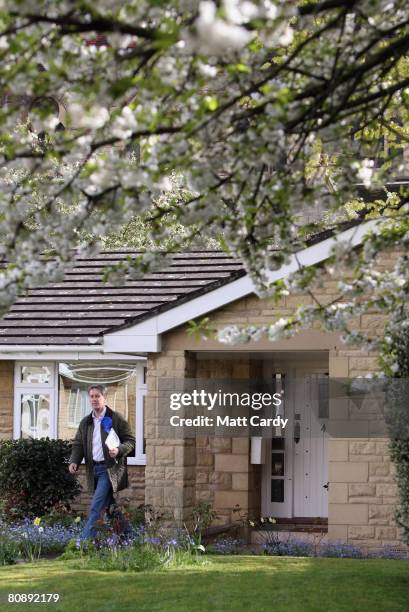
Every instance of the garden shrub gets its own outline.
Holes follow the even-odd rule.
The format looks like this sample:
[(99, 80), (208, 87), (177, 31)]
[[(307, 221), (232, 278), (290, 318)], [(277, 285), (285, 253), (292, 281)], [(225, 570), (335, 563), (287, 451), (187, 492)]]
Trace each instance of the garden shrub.
[(192, 535), (195, 541), (199, 546), (201, 543), (204, 531), (210, 526), (213, 520), (217, 518), (217, 514), (212, 508), (212, 504), (202, 501), (193, 507), (192, 512), (193, 521), (192, 528)]
[(17, 559), (19, 556), (19, 547), (17, 543), (7, 536), (1, 535), (0, 538), (0, 566), (9, 565), (15, 564)]
[(409, 546), (409, 325), (401, 329), (401, 334), (392, 336), (391, 349), (397, 367), (393, 378), (386, 387), (386, 421), (388, 425), (390, 438), (390, 453), (396, 469), (396, 478), (400, 500), (400, 505), (396, 513), (397, 522), (403, 527), (403, 539)]
[(0, 441), (0, 495), (3, 500), (3, 519), (11, 521), (29, 516), (42, 516), (50, 512), (52, 508), (58, 504), (70, 508), (70, 503), (80, 491), (80, 486), (76, 478), (68, 472), (68, 460), (70, 453), (70, 442), (63, 440), (52, 440), (48, 438), (36, 439), (29, 438), (17, 440)]
[(68, 506), (62, 503), (57, 503), (52, 507), (50, 511), (42, 517), (42, 521), (43, 525), (53, 526), (55, 525), (57, 526), (69, 528), (76, 525), (81, 521), (81, 515), (77, 513), (73, 513)]

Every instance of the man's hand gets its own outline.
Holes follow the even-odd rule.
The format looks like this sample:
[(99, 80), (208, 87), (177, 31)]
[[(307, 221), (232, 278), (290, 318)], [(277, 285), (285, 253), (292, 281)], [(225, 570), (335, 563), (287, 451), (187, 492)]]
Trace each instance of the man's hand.
[(119, 448), (109, 449), (109, 454), (111, 458), (116, 458), (118, 456), (119, 452)]
[(70, 473), (73, 474), (75, 474), (76, 473), (78, 469), (78, 465), (75, 463), (70, 463), (68, 468)]

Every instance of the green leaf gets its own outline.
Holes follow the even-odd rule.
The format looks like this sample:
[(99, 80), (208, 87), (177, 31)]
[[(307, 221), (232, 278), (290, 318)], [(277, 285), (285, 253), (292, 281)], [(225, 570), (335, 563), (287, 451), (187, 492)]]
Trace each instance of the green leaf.
[(218, 106), (219, 106), (217, 98), (213, 96), (206, 96), (203, 101), (203, 104), (206, 109), (212, 112), (216, 110), (217, 110)]

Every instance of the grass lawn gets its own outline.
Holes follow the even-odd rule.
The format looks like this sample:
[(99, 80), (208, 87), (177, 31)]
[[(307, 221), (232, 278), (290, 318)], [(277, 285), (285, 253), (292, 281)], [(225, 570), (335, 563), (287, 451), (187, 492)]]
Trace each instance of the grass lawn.
[[(106, 572), (76, 569), (73, 561), (42, 561), (37, 564), (23, 564), (0, 568), (0, 610), (50, 609), (57, 611), (129, 611), (226, 612), (251, 611), (298, 612), (369, 612), (373, 611), (394, 612), (409, 610), (409, 561), (237, 556), (225, 557), (209, 557), (209, 564), (198, 567), (177, 568), (165, 571), (136, 573)], [(7, 604), (7, 594), (12, 593), (60, 593), (60, 602), (47, 604)]]

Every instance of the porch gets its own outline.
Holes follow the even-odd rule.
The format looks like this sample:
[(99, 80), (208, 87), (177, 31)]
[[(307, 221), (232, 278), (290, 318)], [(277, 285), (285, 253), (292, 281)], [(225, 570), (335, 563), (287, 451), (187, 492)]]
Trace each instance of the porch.
[[(322, 368), (333, 378), (345, 378), (365, 374), (367, 358), (357, 356), (357, 351), (341, 351), (333, 335), (312, 330), (301, 334), (296, 338), (275, 342), (277, 350), (273, 352), (260, 342), (260, 350), (249, 351), (248, 346), (237, 346), (229, 351), (216, 350), (215, 341), (209, 341), (209, 351), (203, 351), (203, 343), (186, 336), (184, 327), (165, 334), (161, 353), (148, 355), (146, 424), (147, 440), (146, 490), (145, 495), (146, 502), (171, 514), (178, 522), (188, 520), (195, 504), (202, 501), (210, 503), (218, 515), (215, 525), (230, 525), (237, 519), (237, 509), (241, 509), (244, 515), (271, 516), (277, 519), (323, 519), (317, 526), (305, 522), (277, 523), (283, 535), (298, 529), (309, 537), (308, 529), (320, 531), (315, 535), (366, 546), (400, 545), (400, 534), (393, 517), (397, 500), (387, 440), (362, 438), (329, 438), (327, 442), (327, 459), (323, 461), (324, 454), (318, 455), (316, 463), (322, 470), (319, 491), (324, 494), (317, 510), (317, 496), (312, 488), (307, 496), (311, 502), (310, 511), (304, 512), (299, 510), (306, 484), (306, 476), (298, 470), (298, 481), (302, 486), (295, 486), (288, 471), (291, 463), (284, 456), (284, 478), (282, 461), (277, 461), (273, 471), (272, 453), (279, 455), (283, 449), (268, 449), (264, 440), (264, 455), (259, 463), (252, 463), (251, 439), (243, 437), (200, 436), (178, 439), (157, 435), (166, 420), (166, 411), (159, 408), (158, 385), (162, 378), (253, 380), (262, 379), (266, 361), (275, 359), (276, 373), (281, 371), (298, 356), (301, 364)], [(296, 464), (294, 447), (301, 448), (300, 444), (295, 444), (294, 428), (288, 438), (292, 440), (293, 477)], [(283, 484), (273, 484), (275, 499), (269, 496), (268, 484), (281, 479)], [(318, 480), (310, 477), (317, 471), (313, 469), (308, 472), (309, 482), (317, 484)], [(336, 409), (341, 411), (349, 408), (338, 401)], [(271, 473), (266, 476), (267, 465)]]
[[(328, 471), (327, 438), (319, 423), (315, 423), (312, 407), (313, 397), (319, 398), (311, 377), (328, 377), (329, 351), (323, 351), (275, 352), (257, 351), (238, 354), (234, 352), (190, 352), (185, 354), (188, 375), (183, 380), (192, 379), (198, 387), (204, 387), (209, 380), (217, 386), (227, 380), (242, 384), (250, 380), (253, 389), (282, 391), (284, 400), (279, 412), (288, 422), (285, 428), (263, 428), (259, 454), (256, 448), (257, 441), (244, 434), (231, 435), (216, 428), (184, 439), (163, 438), (163, 430), (170, 413), (164, 401), (159, 411), (155, 401), (155, 379), (150, 382), (150, 372), (166, 376), (161, 357), (155, 370), (148, 360), (147, 433), (146, 500), (155, 507), (164, 505), (176, 512), (176, 518), (184, 520), (197, 502), (210, 502), (218, 515), (215, 524), (226, 525), (237, 520), (239, 511), (249, 517), (271, 516), (277, 519), (290, 521), (292, 529), (300, 529), (315, 520), (328, 518)], [(175, 355), (168, 358), (168, 366), (174, 367), (183, 361)], [(177, 477), (171, 490), (166, 484), (170, 477)], [(307, 520), (300, 523), (292, 519), (303, 516)], [(297, 389), (295, 383), (298, 376), (301, 383)]]

